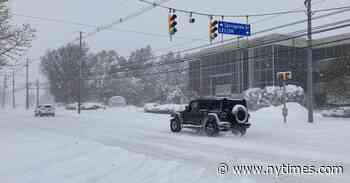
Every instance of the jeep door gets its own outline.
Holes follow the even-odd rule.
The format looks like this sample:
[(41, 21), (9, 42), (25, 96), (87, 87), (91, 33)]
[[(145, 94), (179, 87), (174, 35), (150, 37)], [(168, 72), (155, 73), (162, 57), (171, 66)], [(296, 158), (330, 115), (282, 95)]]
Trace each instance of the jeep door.
[(196, 115), (196, 119), (197, 119), (196, 123), (199, 125), (201, 125), (203, 121), (207, 116), (211, 109), (211, 107), (212, 101), (208, 100), (203, 100), (199, 102), (199, 111)]
[(199, 101), (192, 101), (189, 106), (189, 110), (184, 113), (184, 122), (187, 124), (197, 125), (199, 120), (198, 119), (200, 114), (199, 107)]

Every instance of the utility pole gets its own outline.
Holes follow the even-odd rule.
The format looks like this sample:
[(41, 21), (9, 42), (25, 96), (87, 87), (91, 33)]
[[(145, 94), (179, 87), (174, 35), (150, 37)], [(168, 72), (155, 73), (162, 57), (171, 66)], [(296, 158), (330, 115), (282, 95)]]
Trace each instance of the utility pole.
[(40, 103), (40, 97), (39, 99), (40, 95), (39, 96), (40, 92), (39, 94), (40, 86), (39, 79), (37, 79), (36, 84), (36, 107), (38, 107)]
[(82, 31), (80, 31), (79, 34), (80, 35), (79, 38), (80, 42), (79, 46), (80, 44), (79, 63), (79, 73), (78, 90), (78, 114), (82, 113), (81, 112), (81, 88), (82, 82), (81, 84), (82, 76)]
[(29, 59), (26, 59), (26, 109), (29, 110)]
[(307, 69), (307, 99), (308, 117), (308, 121), (309, 123), (313, 123), (314, 122), (313, 113), (313, 69), (313, 64), (312, 45), (312, 13), (311, 0), (305, 0), (305, 5), (307, 8), (308, 23), (307, 30), (308, 43), (307, 54), (308, 58)]
[(5, 73), (4, 78), (3, 88), (3, 92), (2, 95), (3, 93), (2, 98), (2, 108), (5, 108), (6, 101), (6, 97), (7, 83), (7, 76)]
[(15, 71), (13, 71), (12, 74), (12, 106), (14, 110), (16, 108), (15, 99)]
[[(254, 64), (255, 60), (254, 55), (254, 48), (249, 48), (249, 36), (246, 36), (247, 46), (246, 44), (248, 55), (248, 59), (247, 57), (248, 65), (248, 86), (249, 88), (253, 88), (254, 86)], [(249, 24), (249, 16), (246, 16), (246, 24)]]
[(276, 76), (275, 69), (275, 45), (272, 45), (272, 84), (274, 88), (275, 86), (275, 82), (276, 84), (275, 79), (275, 74)]

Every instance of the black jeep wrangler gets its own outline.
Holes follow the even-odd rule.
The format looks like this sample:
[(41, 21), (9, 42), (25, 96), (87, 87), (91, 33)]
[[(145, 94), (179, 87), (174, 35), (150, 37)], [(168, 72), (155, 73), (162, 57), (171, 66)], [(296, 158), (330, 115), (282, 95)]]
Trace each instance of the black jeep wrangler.
[(227, 131), (231, 130), (235, 134), (239, 133), (243, 136), (251, 125), (248, 121), (250, 116), (247, 109), (247, 105), (246, 100), (233, 100), (224, 98), (222, 99), (213, 99), (200, 99), (191, 101), (184, 111), (172, 114), (170, 122), (170, 128), (172, 132), (180, 132), (182, 128), (189, 128), (198, 130), (198, 132), (205, 132), (209, 136), (214, 136), (218, 135), (220, 131)]

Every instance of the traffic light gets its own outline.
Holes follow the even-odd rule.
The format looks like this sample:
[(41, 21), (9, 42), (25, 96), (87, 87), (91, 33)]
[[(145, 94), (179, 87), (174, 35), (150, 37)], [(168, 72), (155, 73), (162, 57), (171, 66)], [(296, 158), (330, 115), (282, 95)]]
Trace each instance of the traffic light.
[(172, 36), (173, 35), (177, 32), (177, 28), (176, 27), (177, 23), (176, 18), (177, 20), (177, 15), (175, 14), (171, 14), (173, 15), (168, 15), (168, 23), (169, 27), (168, 25), (169, 30), (169, 34)]
[(292, 72), (288, 72), (290, 71), (286, 72), (278, 72), (277, 75), (278, 79), (283, 80), (281, 81), (286, 81), (292, 79)]
[(218, 35), (217, 33), (218, 29), (217, 27), (218, 21), (216, 20), (211, 20), (209, 26), (209, 33), (210, 41), (214, 40)]
[(191, 12), (189, 18), (189, 23), (191, 24), (195, 23), (195, 18), (193, 18), (193, 14)]

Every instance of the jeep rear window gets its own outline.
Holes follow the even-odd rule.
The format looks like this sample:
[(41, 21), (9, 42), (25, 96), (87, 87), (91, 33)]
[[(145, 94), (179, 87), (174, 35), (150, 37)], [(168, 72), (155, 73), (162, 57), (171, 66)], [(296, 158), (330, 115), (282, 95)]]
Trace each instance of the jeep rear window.
[(199, 103), (200, 109), (211, 110), (219, 110), (220, 108), (220, 102), (218, 101), (209, 100), (207, 101), (200, 101), (200, 105)]

